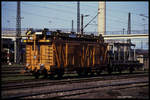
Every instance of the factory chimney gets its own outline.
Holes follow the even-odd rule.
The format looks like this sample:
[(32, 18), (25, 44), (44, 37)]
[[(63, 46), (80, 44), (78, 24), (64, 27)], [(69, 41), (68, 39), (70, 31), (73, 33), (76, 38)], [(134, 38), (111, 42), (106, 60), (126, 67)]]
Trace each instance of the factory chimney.
[(106, 2), (104, 1), (100, 1), (99, 3), (98, 10), (98, 14), (99, 12), (98, 17), (98, 36), (100, 34), (104, 35), (106, 31)]

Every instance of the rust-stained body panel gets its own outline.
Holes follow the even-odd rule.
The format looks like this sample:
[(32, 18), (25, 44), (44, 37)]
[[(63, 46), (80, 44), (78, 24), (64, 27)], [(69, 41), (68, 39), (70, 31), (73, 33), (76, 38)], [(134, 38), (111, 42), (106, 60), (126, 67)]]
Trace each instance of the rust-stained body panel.
[(39, 70), (42, 68), (46, 69), (49, 72), (51, 72), (51, 69), (56, 68), (54, 69), (59, 69), (61, 68), (71, 70), (75, 70), (81, 68), (89, 68), (97, 70), (102, 69), (102, 67), (106, 67), (107, 65), (107, 46), (108, 44), (101, 40), (96, 39), (91, 41), (85, 40), (87, 41), (82, 40), (68, 39), (59, 39), (54, 37), (52, 38), (40, 38), (36, 37), (36, 34), (32, 34), (34, 35), (31, 35), (32, 39), (29, 38), (23, 41), (26, 42), (26, 68), (32, 70), (32, 71)]

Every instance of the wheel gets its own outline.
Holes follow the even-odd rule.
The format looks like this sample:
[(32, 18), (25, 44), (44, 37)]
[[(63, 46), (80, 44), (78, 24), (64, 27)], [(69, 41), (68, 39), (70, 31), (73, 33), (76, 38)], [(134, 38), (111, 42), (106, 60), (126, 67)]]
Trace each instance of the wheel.
[(55, 75), (57, 74), (52, 73), (50, 74), (48, 74), (48, 78), (51, 79), (55, 79)]
[(114, 67), (110, 61), (110, 65), (109, 63), (108, 68), (107, 70), (108, 74), (112, 74), (113, 69)]
[(79, 76), (83, 76), (83, 70), (81, 69), (80, 69), (76, 70), (76, 71), (78, 75)]
[(43, 76), (44, 79), (48, 77), (48, 74), (46, 69), (44, 69), (43, 72), (44, 78)]
[(77, 71), (78, 76), (81, 76), (82, 75), (80, 71)]
[(88, 70), (85, 68), (83, 72), (84, 77), (85, 76), (88, 76)]
[(92, 72), (91, 71), (90, 76), (94, 76), (94, 73)]
[(119, 73), (121, 74), (122, 73), (122, 69), (120, 68), (118, 68)]
[(57, 73), (57, 77), (61, 79), (63, 77), (63, 73)]
[(60, 80), (62, 78), (64, 74), (64, 70), (63, 69), (59, 69), (58, 71), (57, 69), (57, 76)]
[(132, 69), (131, 71), (130, 69), (130, 73), (133, 73)]
[(84, 72), (83, 74), (84, 76), (88, 76), (88, 72)]
[(103, 72), (100, 70), (95, 73), (98, 75), (99, 75)]
[(62, 74), (57, 74), (57, 78), (61, 79), (62, 78)]
[(130, 67), (129, 72), (132, 73), (133, 73), (134, 69), (133, 67)]
[(112, 74), (112, 69), (110, 67), (108, 70), (108, 74)]
[(119, 72), (121, 75), (122, 71), (122, 70), (120, 70)]
[(40, 77), (39, 73), (40, 72), (34, 72), (35, 79), (39, 79), (39, 75)]

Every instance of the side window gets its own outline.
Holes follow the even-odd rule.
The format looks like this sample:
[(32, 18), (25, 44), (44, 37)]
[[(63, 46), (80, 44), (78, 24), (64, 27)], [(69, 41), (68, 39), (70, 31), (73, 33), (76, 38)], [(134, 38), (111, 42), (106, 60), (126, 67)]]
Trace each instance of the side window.
[(32, 45), (32, 50), (34, 50), (34, 45)]
[[(40, 50), (40, 45), (36, 45), (36, 47), (38, 50), (39, 52)], [(32, 50), (34, 50), (34, 45), (32, 45)]]
[(103, 59), (102, 55), (100, 58), (101, 62)]
[(37, 45), (38, 51), (40, 51), (40, 45)]
[(39, 57), (38, 55), (38, 62), (40, 62), (40, 45), (37, 45), (38, 53)]

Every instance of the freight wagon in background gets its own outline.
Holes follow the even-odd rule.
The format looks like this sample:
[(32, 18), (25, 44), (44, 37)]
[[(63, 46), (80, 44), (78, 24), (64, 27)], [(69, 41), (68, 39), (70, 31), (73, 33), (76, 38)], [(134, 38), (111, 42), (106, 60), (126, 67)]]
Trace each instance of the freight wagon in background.
[[(88, 73), (92, 74), (95, 73), (99, 74), (103, 71), (107, 71), (110, 73), (115, 70), (116, 71), (122, 71), (120, 65), (112, 59), (113, 54), (111, 54), (108, 50), (108, 43), (105, 43), (103, 38), (102, 35), (96, 36), (92, 35), (94, 34), (88, 35), (84, 35), (72, 33), (64, 33), (59, 30), (55, 31), (49, 31), (48, 29), (40, 30), (35, 30), (31, 29), (26, 32), (27, 38), (27, 39), (23, 41), (26, 43), (26, 62), (25, 69), (29, 72), (33, 73), (33, 74), (37, 79), (40, 75), (44, 75), (45, 79), (48, 75), (52, 76), (57, 75), (58, 77), (62, 77), (64, 73), (69, 72), (77, 72), (79, 76), (80, 75), (88, 75)], [(131, 65), (129, 65), (124, 69), (128, 69), (132, 72), (135, 67), (138, 67), (142, 65), (136, 61), (130, 61), (130, 62), (126, 62)], [(126, 66), (128, 65), (123, 65)], [(118, 70), (115, 69), (117, 68)]]

